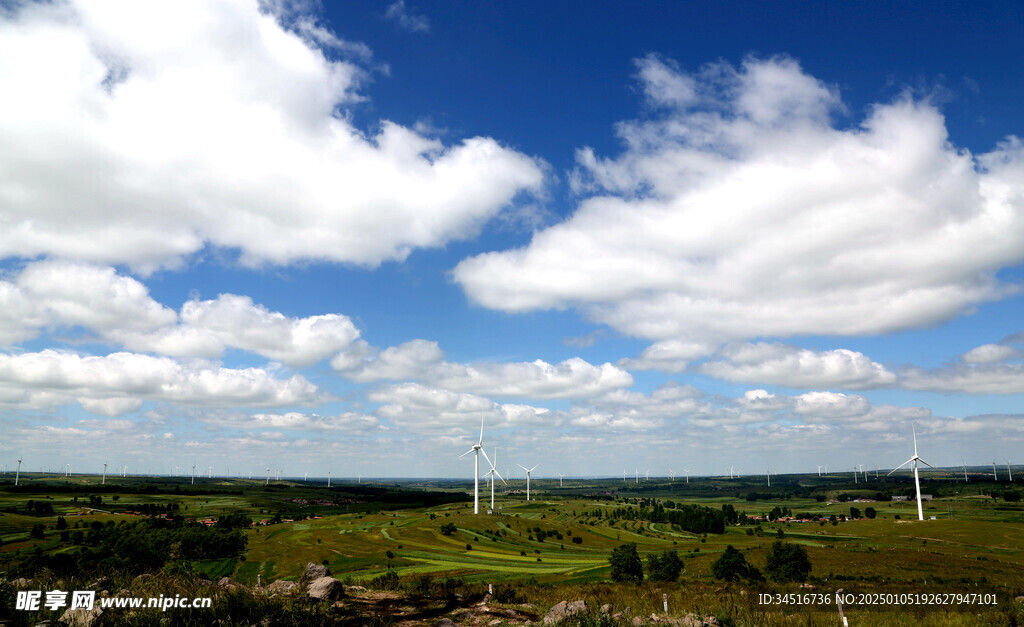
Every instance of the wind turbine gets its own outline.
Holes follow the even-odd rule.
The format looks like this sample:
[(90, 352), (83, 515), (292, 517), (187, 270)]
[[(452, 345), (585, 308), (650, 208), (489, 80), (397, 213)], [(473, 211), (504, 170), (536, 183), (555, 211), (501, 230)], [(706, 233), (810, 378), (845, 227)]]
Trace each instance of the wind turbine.
[(108, 464), (105, 462), (103, 465), (103, 472), (102, 476), (101, 485), (105, 485), (105, 475)]
[(918, 466), (918, 462), (922, 463), (932, 468), (935, 468), (929, 464), (918, 456), (916, 440), (916, 427), (912, 427), (914, 440), (914, 453), (911, 458), (896, 468), (890, 471), (887, 475), (888, 476), (900, 469), (908, 464), (912, 464), (913, 468), (917, 501), (917, 507), (919, 516), (919, 520), (924, 521), (919, 479)]
[(626, 480), (626, 471), (624, 468), (623, 473), (623, 481), (625, 484)]
[(562, 481), (564, 477), (564, 474), (559, 474), (560, 482), (560, 488), (561, 488), (563, 484)]
[(271, 469), (270, 467), (267, 467), (267, 478), (265, 484), (265, 486), (268, 486), (269, 484), (270, 479)]
[(675, 480), (675, 474), (674, 472), (670, 467), (669, 472), (670, 480), (673, 481)]
[(327, 477), (327, 488), (330, 488), (331, 486), (331, 473), (329, 470)]
[(962, 456), (962, 463), (964, 471), (965, 481), (965, 483), (969, 481), (967, 473), (966, 464), (964, 459)]
[(180, 466), (176, 464), (175, 469), (175, 477), (178, 477), (179, 475)]
[(996, 462), (994, 459), (992, 463), (993, 467), (993, 479), (994, 481), (998, 481), (997, 473), (996, 468)]
[(1012, 473), (1009, 460), (1004, 457), (1004, 459), (1006, 462), (1008, 473), (1009, 482), (1013, 481), (1012, 477)]
[(495, 494), (494, 496), (495, 484), (494, 477), (496, 476), (504, 482), (507, 486), (507, 483), (496, 469), (497, 449), (495, 449), (495, 460), (493, 463), (489, 458), (488, 461), (491, 467), (490, 471), (486, 474), (491, 477), (490, 483), (491, 493), (491, 512), (495, 512)]
[(69, 477), (70, 476), (71, 466), (70, 464), (66, 464), (65, 475), (65, 477)]
[(821, 472), (823, 466), (821, 465), (817, 465), (818, 476), (820, 477), (822, 473)]
[(689, 481), (689, 470), (687, 469), (688, 470), (684, 470), (684, 472), (686, 476), (686, 482), (688, 485)]
[(857, 478), (857, 467), (855, 464), (853, 469), (854, 471), (855, 485), (858, 483)]
[(20, 457), (19, 456), (17, 469), (16, 473), (15, 486), (16, 488), (19, 484), (20, 472), (20, 467), (22, 463), (22, 458)]
[(766, 468), (767, 483), (767, 487), (771, 487), (770, 478), (770, 468), (768, 468), (767, 470)]
[(191, 481), (191, 485), (194, 485), (195, 475), (195, 467), (196, 469), (195, 462), (194, 463), (192, 467)]
[(459, 456), (460, 459), (470, 453), (474, 453), (475, 468), (474, 475), (474, 514), (479, 514), (479, 455), (482, 451), (486, 460), (491, 463), (482, 447), (483, 425), (483, 418), (481, 418), (481, 425), (478, 443), (473, 445), (470, 450)]
[(639, 478), (638, 471), (639, 470), (635, 469), (635, 483), (638, 484), (639, 482)]
[(526, 471), (527, 481), (527, 501), (531, 500), (530, 499), (530, 483), (531, 473), (539, 464), (531, 468), (527, 468), (521, 465), (519, 467)]

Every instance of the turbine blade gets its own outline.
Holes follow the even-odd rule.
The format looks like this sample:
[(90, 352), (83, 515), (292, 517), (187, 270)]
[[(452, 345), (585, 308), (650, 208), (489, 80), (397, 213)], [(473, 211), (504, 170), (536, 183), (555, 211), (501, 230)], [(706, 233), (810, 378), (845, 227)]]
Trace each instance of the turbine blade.
[(484, 423), (483, 416), (481, 419), (480, 437), (479, 438), (478, 444), (482, 444), (483, 429)]
[(929, 467), (934, 469), (935, 467), (920, 458), (919, 457), (918, 460), (919, 462), (924, 464)]
[(491, 467), (492, 471), (495, 467), (496, 466), (494, 464), (487, 455), (485, 449), (481, 448), (480, 447), (480, 451), (484, 456), (488, 463)]
[(496, 469), (493, 469), (494, 474), (500, 479), (502, 480), (503, 484), (507, 485), (507, 483), (505, 480)]
[(539, 466), (539, 464), (535, 465), (532, 469), (531, 467), (530, 471), (531, 472)]
[(471, 448), (471, 449), (464, 453), (458, 457), (460, 459), (465, 456), (473, 452), (475, 450)]
[(888, 476), (892, 474), (903, 467), (912, 462), (914, 458), (911, 458), (899, 466), (891, 470), (886, 476)]
[(529, 469), (521, 465), (517, 464), (517, 465), (525, 471), (529, 472)]

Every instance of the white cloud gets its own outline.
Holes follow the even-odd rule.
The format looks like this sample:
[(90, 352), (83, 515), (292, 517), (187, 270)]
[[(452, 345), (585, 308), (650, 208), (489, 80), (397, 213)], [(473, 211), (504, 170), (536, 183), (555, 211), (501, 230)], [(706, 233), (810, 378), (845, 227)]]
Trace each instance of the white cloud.
[(385, 17), (394, 21), (403, 29), (412, 32), (420, 32), (427, 33), (431, 30), (429, 21), (425, 16), (412, 14), (406, 8), (404, 0), (398, 0), (389, 5), (385, 13)]
[(922, 327), (952, 318), (978, 303), (999, 298), (1009, 290), (994, 277), (998, 269), (1024, 261), (1024, 214), (1018, 207), (1024, 187), (1024, 143), (1013, 138), (977, 158), (950, 143), (942, 115), (933, 105), (906, 97), (873, 106), (859, 126), (839, 129), (830, 124), (830, 113), (842, 107), (836, 90), (804, 73), (796, 62), (787, 58), (749, 59), (738, 68), (719, 63), (689, 75), (652, 56), (640, 62), (640, 80), (648, 99), (659, 108), (652, 119), (622, 123), (616, 128), (626, 147), (619, 157), (603, 159), (589, 149), (579, 150), (575, 189), (596, 194), (581, 200), (574, 214), (562, 223), (537, 232), (524, 248), (483, 254), (461, 261), (452, 273), (475, 303), (510, 312), (578, 306), (590, 319), (631, 335), (658, 340), (715, 341), (812, 334), (859, 335)]
[[(544, 177), (540, 163), (482, 136), (448, 146), (385, 119), (371, 136), (353, 127), (343, 109), (361, 99), (356, 90), (365, 71), (350, 61), (328, 60), (321, 47), (344, 48), (340, 39), (299, 14), (290, 16), (287, 29), (254, 1), (188, 2), (147, 5), (131, 2), (62, 2), (25, 4), (0, 15), (0, 80), (6, 96), (0, 100), (0, 198), (5, 226), (0, 232), (0, 257), (59, 256), (72, 259), (129, 265), (142, 270), (177, 264), (209, 245), (238, 251), (244, 264), (324, 260), (374, 266), (386, 260), (402, 260), (415, 248), (438, 246), (473, 234), (525, 190), (539, 190)], [(346, 46), (357, 57), (365, 57), (358, 46)]]
[(477, 434), (481, 418), (485, 423), (486, 430), (531, 424), (544, 424), (553, 425), (556, 414), (546, 409), (520, 404), (499, 404), (482, 396), (429, 387), (416, 383), (403, 383), (383, 387), (368, 394), (370, 401), (382, 403), (376, 414), (406, 428), (433, 431), (442, 430), (456, 432), (464, 431), (468, 434)]
[(142, 401), (151, 400), (198, 407), (279, 407), (316, 404), (332, 398), (301, 376), (296, 374), (287, 379), (276, 379), (267, 370), (255, 368), (230, 369), (206, 362), (179, 363), (171, 359), (131, 353), (115, 353), (104, 356), (86, 356), (50, 350), (36, 353), (0, 354), (0, 392), (19, 392), (17, 397), (0, 394), (9, 404), (33, 408), (52, 406), (78, 401), (87, 410), (111, 416), (137, 409)]
[(1009, 394), (1024, 393), (1024, 364), (1016, 363), (1005, 364), (1001, 363), (980, 363), (976, 365), (970, 364), (956, 364), (941, 368), (929, 370), (917, 368), (911, 368), (901, 371), (900, 386), (906, 389), (947, 393), (990, 394)]
[(1020, 351), (1010, 346), (999, 344), (985, 344), (972, 349), (963, 355), (962, 359), (965, 363), (972, 364), (989, 364), (1001, 362), (1020, 356)]
[(717, 346), (713, 344), (699, 341), (665, 340), (648, 346), (638, 357), (620, 360), (618, 365), (623, 368), (641, 370), (657, 370), (667, 372), (682, 372), (686, 370), (690, 362), (713, 354)]
[(762, 342), (730, 345), (721, 350), (725, 359), (701, 364), (699, 372), (730, 381), (810, 388), (819, 387), (835, 387), (853, 389), (866, 389), (895, 385), (897, 376), (861, 353), (844, 349), (817, 351), (779, 344)]
[(8, 345), (36, 337), (43, 330), (58, 331), (79, 328), (134, 351), (144, 351), (179, 357), (219, 357), (227, 347), (246, 350), (293, 367), (309, 366), (351, 347), (360, 333), (350, 318), (337, 313), (295, 318), (270, 311), (245, 296), (224, 293), (214, 300), (185, 302), (179, 314), (151, 298), (145, 285), (131, 277), (120, 275), (111, 267), (55, 260), (45, 260), (28, 264), (10, 281), (0, 281), (0, 344)]
[(463, 364), (443, 360), (443, 353), (437, 343), (424, 340), (412, 340), (401, 345), (375, 352), (364, 345), (356, 346), (355, 350), (342, 353), (332, 360), (332, 365), (349, 379), (361, 382), (384, 380), (419, 379), (437, 388), (459, 392), (466, 392), (491, 396), (554, 399), (578, 398), (596, 396), (614, 389), (630, 387), (633, 383), (632, 375), (610, 363), (594, 365), (579, 358), (571, 358), (557, 364), (551, 364), (544, 361), (500, 363), (486, 362)]
[(306, 430), (330, 432), (341, 432), (351, 435), (372, 433), (379, 426), (379, 421), (376, 417), (356, 412), (347, 412), (333, 416), (325, 416), (296, 412), (290, 412), (283, 414), (274, 414), (258, 413), (251, 416), (242, 416), (226, 424), (233, 426), (254, 429), (267, 429)]

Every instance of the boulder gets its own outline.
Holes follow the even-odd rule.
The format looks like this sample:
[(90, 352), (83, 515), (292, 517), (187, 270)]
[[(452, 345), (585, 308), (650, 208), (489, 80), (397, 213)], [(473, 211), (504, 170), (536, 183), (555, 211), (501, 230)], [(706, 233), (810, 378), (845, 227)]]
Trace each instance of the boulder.
[(600, 607), (599, 612), (602, 615), (611, 615), (613, 607), (611, 604), (605, 604)]
[(290, 592), (298, 588), (298, 584), (292, 581), (284, 580), (277, 580), (266, 587), (266, 590), (273, 593), (285, 593)]
[(326, 566), (312, 563), (308, 563), (305, 569), (305, 571), (302, 577), (302, 581), (307, 582), (311, 582), (323, 577), (330, 576), (330, 572)]
[(543, 624), (547, 625), (556, 624), (567, 619), (587, 612), (587, 606), (585, 600), (580, 600), (569, 602), (563, 600), (551, 608), (547, 615), (543, 619)]
[(345, 596), (344, 587), (340, 580), (327, 576), (324, 576), (312, 581), (307, 588), (307, 594), (310, 598), (333, 601), (341, 598)]
[(69, 627), (92, 627), (98, 623), (103, 611), (97, 604), (91, 609), (79, 608), (65, 611), (59, 621)]
[(456, 627), (456, 623), (450, 619), (446, 617), (440, 619), (433, 623), (433, 627)]

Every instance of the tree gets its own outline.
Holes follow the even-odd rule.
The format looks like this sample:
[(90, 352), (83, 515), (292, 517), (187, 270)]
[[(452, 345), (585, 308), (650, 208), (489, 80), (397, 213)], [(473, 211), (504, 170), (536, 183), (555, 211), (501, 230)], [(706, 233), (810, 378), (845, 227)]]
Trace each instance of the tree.
[(442, 534), (450, 536), (454, 534), (457, 529), (455, 523), (446, 523), (441, 525), (440, 530)]
[(850, 510), (850, 518), (853, 519), (858, 519), (861, 517), (861, 513), (859, 509), (851, 506), (849, 512)]
[(67, 529), (68, 525), (64, 517), (62, 516), (57, 518), (56, 529), (62, 531)]
[(612, 580), (618, 582), (634, 582), (638, 584), (643, 581), (643, 566), (636, 547), (636, 543), (631, 543), (619, 546), (613, 550), (610, 557), (611, 573)]
[(677, 581), (683, 569), (683, 563), (676, 550), (668, 550), (658, 554), (653, 554), (648, 557), (648, 568), (650, 580), (655, 581), (672, 582)]
[(876, 510), (872, 507), (867, 507), (864, 512), (866, 517), (869, 519), (875, 519), (877, 514)]
[(745, 579), (756, 581), (762, 578), (760, 572), (746, 561), (745, 556), (730, 544), (723, 553), (712, 565), (712, 573), (715, 578), (726, 581), (736, 581), (740, 579)]
[(769, 551), (766, 562), (765, 572), (770, 579), (778, 583), (783, 583), (791, 581), (805, 582), (812, 568), (806, 549), (799, 545), (776, 541)]

